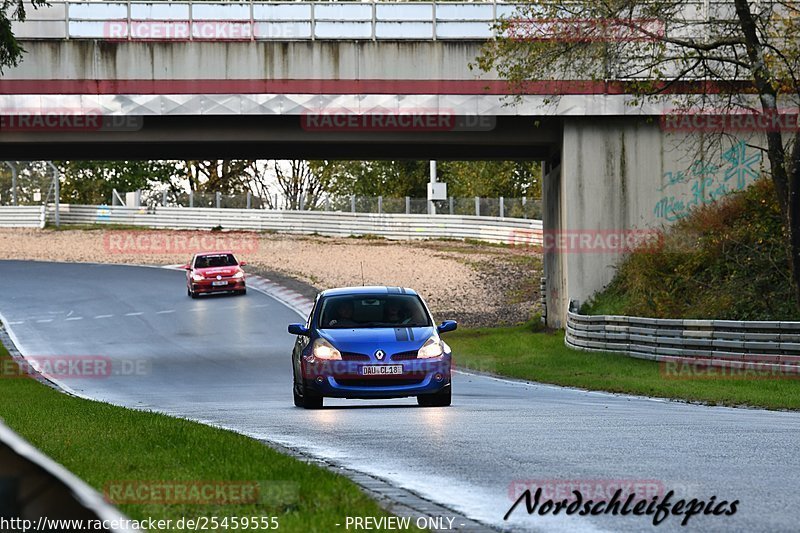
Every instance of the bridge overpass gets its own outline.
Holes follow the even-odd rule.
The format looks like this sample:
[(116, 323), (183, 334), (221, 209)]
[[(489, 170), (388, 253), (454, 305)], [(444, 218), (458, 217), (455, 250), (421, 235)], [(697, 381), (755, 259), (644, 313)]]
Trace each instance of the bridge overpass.
[[(513, 99), (509, 86), (494, 74), (477, 72), (469, 67), (485, 40), (492, 37), (491, 22), (512, 12), (513, 5), (500, 2), (441, 2), (425, 3), (367, 2), (98, 2), (53, 0), (50, 6), (31, 13), (28, 22), (15, 26), (27, 52), (22, 63), (0, 77), (0, 154), (7, 159), (94, 158), (206, 158), (210, 157), (371, 159), (378, 158), (527, 159), (544, 161), (547, 175), (543, 186), (545, 235), (578, 237), (578, 245), (557, 246), (545, 254), (549, 324), (561, 326), (571, 299), (583, 301), (613, 278), (613, 266), (626, 248), (614, 245), (632, 233), (675, 221), (693, 205), (706, 203), (723, 192), (743, 188), (759, 174), (761, 158), (752, 138), (733, 137), (711, 147), (693, 132), (665, 129), (659, 120), (669, 103), (631, 106), (624, 83), (569, 81), (528, 83), (525, 95)], [(66, 118), (73, 115), (95, 118), (87, 122)], [(52, 123), (32, 117), (56, 117)]]

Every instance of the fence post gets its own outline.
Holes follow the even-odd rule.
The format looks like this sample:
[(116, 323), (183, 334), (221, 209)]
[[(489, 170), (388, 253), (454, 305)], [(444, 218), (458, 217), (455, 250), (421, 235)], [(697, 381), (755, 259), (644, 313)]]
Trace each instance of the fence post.
[[(251, 192), (248, 191), (246, 197), (246, 209), (250, 209), (251, 207)], [(252, 2), (251, 5), (252, 7)]]
[(218, 210), (221, 206), (221, 192), (217, 191), (215, 194), (215, 201), (216, 207)]
[(189, 207), (192, 208), (194, 207), (193, 196), (193, 190), (190, 190), (189, 195)]
[(383, 210), (383, 199), (382, 195), (378, 197), (378, 214), (382, 214)]
[[(55, 211), (55, 223), (56, 227), (60, 227), (60, 177), (58, 169), (52, 162), (48, 162), (48, 165), (53, 169), (54, 173), (54, 180), (53, 185), (54, 189)], [(47, 207), (45, 202), (45, 209)]]
[(480, 216), (480, 197), (476, 196), (475, 199), (475, 214), (476, 216)]
[(351, 212), (354, 213), (356, 212), (356, 197), (353, 193), (353, 195), (351, 195)]
[(405, 212), (406, 214), (410, 214), (410, 198), (411, 197), (407, 196), (405, 198)]
[(12, 176), (12, 206), (18, 206), (17, 189), (17, 169), (15, 165), (7, 161), (4, 163), (10, 168)]
[(500, 195), (499, 202), (499, 214), (500, 218), (504, 218), (504, 197)]
[(449, 198), (449, 214), (452, 215), (454, 214), (454, 199), (451, 195)]

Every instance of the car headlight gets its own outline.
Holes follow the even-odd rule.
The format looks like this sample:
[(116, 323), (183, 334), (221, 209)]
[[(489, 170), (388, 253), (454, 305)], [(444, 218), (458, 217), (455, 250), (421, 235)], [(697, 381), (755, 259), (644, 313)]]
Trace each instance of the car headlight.
[(419, 359), (439, 357), (443, 355), (444, 351), (441, 339), (437, 335), (433, 335), (425, 342), (418, 352), (417, 358)]
[(191, 276), (193, 281), (201, 281), (205, 279), (204, 276), (195, 273)]
[(243, 271), (237, 271), (233, 276), (234, 279), (239, 279), (244, 278), (244, 274), (245, 275)]
[(312, 354), (315, 358), (325, 360), (342, 360), (341, 353), (326, 340), (322, 338), (318, 338), (313, 342)]

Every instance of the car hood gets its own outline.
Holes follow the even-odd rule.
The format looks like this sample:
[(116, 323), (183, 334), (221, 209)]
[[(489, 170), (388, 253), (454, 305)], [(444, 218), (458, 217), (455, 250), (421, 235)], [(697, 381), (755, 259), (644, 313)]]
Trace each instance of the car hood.
[(407, 351), (418, 350), (434, 333), (434, 327), (422, 327), (373, 328), (351, 329), (334, 329), (330, 328), (319, 330), (319, 335), (329, 341), (340, 351), (365, 354), (370, 355), (379, 349), (391, 354)]
[(237, 266), (231, 266), (227, 267), (217, 267), (197, 268), (193, 271), (202, 275), (205, 277), (214, 277), (218, 275), (225, 276), (231, 276), (241, 269)]

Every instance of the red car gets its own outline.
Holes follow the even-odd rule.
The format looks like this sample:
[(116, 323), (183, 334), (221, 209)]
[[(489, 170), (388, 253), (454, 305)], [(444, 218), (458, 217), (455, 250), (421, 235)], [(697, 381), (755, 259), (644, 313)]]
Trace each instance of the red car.
[(245, 274), (241, 267), (247, 264), (243, 262), (238, 262), (233, 253), (229, 251), (221, 251), (217, 252), (208, 252), (195, 254), (190, 264), (181, 266), (187, 271), (187, 294), (193, 298), (197, 298), (199, 294), (204, 294), (222, 292), (232, 292), (236, 294), (246, 294)]

